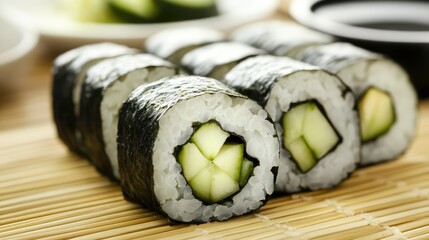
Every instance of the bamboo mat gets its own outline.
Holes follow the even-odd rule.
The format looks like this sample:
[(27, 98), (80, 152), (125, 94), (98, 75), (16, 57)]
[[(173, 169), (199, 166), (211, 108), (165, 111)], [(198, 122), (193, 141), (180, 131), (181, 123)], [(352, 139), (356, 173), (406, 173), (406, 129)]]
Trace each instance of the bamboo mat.
[(197, 225), (182, 224), (170, 226), (166, 218), (124, 200), (118, 186), (101, 176), (83, 159), (69, 153), (56, 137), (53, 124), (50, 119), (49, 78), (49, 60), (41, 63), (21, 89), (0, 93), (0, 239), (67, 239), (71, 238), (84, 239), (178, 239), (239, 239), (243, 238), (260, 239), (355, 239), (429, 239), (429, 101), (423, 102), (420, 107), (420, 116), (417, 135), (411, 148), (405, 155), (396, 161), (359, 170), (339, 187), (329, 191), (310, 192), (274, 198), (260, 210), (247, 215), (226, 221)]

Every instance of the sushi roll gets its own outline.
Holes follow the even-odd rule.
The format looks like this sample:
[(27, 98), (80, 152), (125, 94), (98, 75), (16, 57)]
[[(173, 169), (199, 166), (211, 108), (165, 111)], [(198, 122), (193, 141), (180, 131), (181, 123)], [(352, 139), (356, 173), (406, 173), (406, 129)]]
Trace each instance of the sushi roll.
[(260, 208), (274, 191), (274, 184), (279, 158), (279, 143), (274, 126), (266, 111), (255, 102), (229, 88), (217, 80), (195, 76), (176, 76), (141, 86), (134, 91), (126, 101), (120, 111), (118, 129), (118, 156), (122, 190), (126, 199), (136, 202), (167, 216), (174, 221), (197, 223), (228, 219), (233, 216), (242, 215)]
[(82, 144), (80, 131), (77, 125), (77, 120), (79, 115), (80, 99), (81, 90), (85, 75), (89, 68), (101, 61), (105, 59), (127, 54), (135, 54), (137, 50), (120, 45), (109, 43), (99, 43), (85, 46), (71, 50), (61, 55), (55, 59), (53, 66), (53, 86), (52, 90), (53, 100), (53, 115), (59, 137), (71, 150), (81, 154), (85, 154), (85, 148)]
[(314, 45), (326, 44), (331, 42), (335, 39), (327, 35), (317, 32), (311, 30), (291, 22), (274, 20), (274, 21), (259, 22), (247, 25), (238, 29), (231, 34), (231, 39), (235, 41), (245, 43), (264, 50), (272, 54), (279, 56), (285, 56), (294, 57), (297, 52), (303, 48)]
[(106, 60), (94, 66), (88, 71), (83, 86), (83, 91), (81, 97), (81, 104), (80, 127), (82, 134), (82, 139), (87, 149), (87, 153), (90, 158), (99, 171), (113, 179), (119, 180), (119, 170), (117, 158), (117, 127), (119, 110), (123, 103), (134, 89), (143, 84), (158, 80), (162, 78), (179, 74), (179, 70), (173, 65), (159, 58), (149, 54), (137, 54), (117, 57)]
[(336, 76), (320, 68), (284, 57), (266, 56), (258, 56), (244, 60), (225, 75), (224, 83), (261, 104), (267, 111), (276, 124), (276, 129), (281, 141), (281, 152), (278, 174), (275, 190), (280, 193), (291, 193), (309, 189), (314, 190), (331, 188), (338, 184), (352, 173), (360, 160), (360, 143), (355, 98), (349, 88)]
[(415, 90), (412, 86), (406, 73), (400, 66), (383, 56), (370, 52), (347, 43), (334, 43), (306, 48), (295, 57), (299, 60), (325, 68), (339, 76), (353, 91), (358, 101), (360, 124), (360, 132), (362, 144), (362, 164), (366, 165), (392, 159), (403, 153), (408, 147), (416, 131), (417, 109), (418, 102)]
[(266, 53), (263, 51), (244, 44), (233, 42), (222, 42), (220, 43), (215, 43), (204, 46), (191, 51), (184, 56), (181, 62), (181, 66), (188, 72), (196, 75), (209, 77), (217, 79), (223, 79), (224, 75), (240, 62), (250, 57)]
[(186, 53), (198, 47), (216, 42), (224, 41), (226, 37), (223, 33), (212, 29), (196, 27), (189, 27), (185, 28), (177, 28), (164, 30), (148, 38), (145, 43), (145, 51), (167, 60), (177, 65), (179, 65), (182, 58)]

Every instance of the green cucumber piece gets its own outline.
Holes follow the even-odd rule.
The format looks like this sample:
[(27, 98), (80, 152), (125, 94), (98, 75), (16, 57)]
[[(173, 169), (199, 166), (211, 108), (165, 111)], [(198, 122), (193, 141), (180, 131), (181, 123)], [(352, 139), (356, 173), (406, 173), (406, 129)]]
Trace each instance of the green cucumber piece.
[(360, 118), (361, 130), (361, 137), (363, 142), (367, 142), (373, 140), (389, 131), (389, 130), (396, 121), (395, 116), (392, 99), (389, 94), (380, 90), (373, 88), (369, 88), (360, 100), (358, 105)]
[(189, 8), (204, 8), (212, 6), (215, 4), (215, 0), (162, 0), (165, 2), (174, 5)]
[(334, 130), (331, 125), (326, 118), (319, 109), (316, 104), (312, 103), (307, 103), (307, 109), (303, 124), (303, 136), (305, 140), (310, 147), (315, 156), (320, 159), (322, 157), (327, 153), (338, 143), (339, 139), (338, 135)]
[(305, 173), (311, 169), (312, 167), (316, 165), (317, 161), (313, 154), (306, 143), (303, 138), (299, 138), (290, 144), (288, 148), (292, 156), (295, 160), (297, 163), (300, 170), (304, 173)]
[(182, 148), (178, 156), (179, 163), (181, 164), (183, 171), (184, 176), (186, 180), (190, 181), (193, 178), (203, 169), (207, 167), (210, 163), (210, 161), (204, 157), (194, 143), (186, 143)]
[(204, 124), (198, 128), (191, 138), (191, 142), (195, 143), (195, 144), (204, 156), (210, 160), (214, 160), (223, 145), (228, 137), (229, 137), (229, 133), (222, 130), (218, 124), (211, 122)]
[(114, 13), (120, 18), (128, 22), (137, 22), (135, 23), (144, 22), (149, 22), (154, 20), (158, 15), (158, 9), (155, 4), (153, 0), (108, 0), (109, 6)]
[(112, 12), (108, 5), (107, 0), (68, 0), (66, 3), (67, 10), (71, 13), (71, 17), (75, 20), (83, 22), (95, 22), (104, 23), (115, 22), (119, 22), (119, 20)]
[(223, 145), (215, 159), (213, 161), (215, 165), (228, 174), (233, 178), (233, 180), (238, 182), (240, 177), (242, 162), (243, 160), (244, 148), (243, 144), (227, 144)]
[(190, 181), (189, 180), (189, 185), (191, 186), (194, 196), (208, 204), (216, 203), (225, 199), (237, 192), (240, 189), (238, 183), (232, 179), (229, 175), (217, 167), (213, 164), (210, 164), (209, 167), (205, 168)]
[(245, 158), (244, 158), (242, 163), (241, 172), (240, 176), (239, 183), (240, 188), (243, 188), (247, 183), (249, 179), (253, 172), (254, 167), (254, 163), (251, 161)]
[(302, 136), (303, 123), (307, 107), (306, 108), (306, 104), (301, 104), (294, 107), (286, 114), (285, 113), (283, 118), (284, 134), (284, 145), (286, 146), (298, 139)]
[(212, 203), (211, 190), (213, 175), (213, 167), (211, 163), (207, 168), (205, 168), (196, 175), (192, 180), (188, 182), (193, 192), (194, 196), (203, 201), (207, 203)]
[(229, 197), (240, 190), (240, 186), (244, 186), (253, 172), (254, 163), (244, 158), (244, 144), (240, 143), (234, 138), (234, 143), (230, 142), (226, 142), (230, 134), (222, 130), (220, 126), (214, 122), (209, 122), (200, 126), (191, 137), (189, 142), (182, 146), (179, 151), (177, 157), (178, 161), (182, 168), (184, 177), (190, 186), (195, 197), (209, 204), (221, 201)]
[(156, 5), (160, 10), (160, 21), (178, 21), (185, 20), (202, 18), (211, 17), (217, 15), (218, 13), (215, 0), (154, 0)]
[(321, 112), (317, 104), (312, 101), (296, 104), (288, 112), (284, 114), (282, 121), (284, 132), (283, 146), (290, 152), (294, 161), (295, 161), (302, 172), (306, 172), (310, 169), (324, 156), (332, 149), (333, 149), (340, 140), (338, 134), (330, 123), (326, 116)]
[(213, 168), (213, 175), (211, 189), (211, 202), (213, 203), (221, 201), (235, 193), (239, 190), (239, 186), (237, 182), (232, 179), (231, 176), (215, 166)]

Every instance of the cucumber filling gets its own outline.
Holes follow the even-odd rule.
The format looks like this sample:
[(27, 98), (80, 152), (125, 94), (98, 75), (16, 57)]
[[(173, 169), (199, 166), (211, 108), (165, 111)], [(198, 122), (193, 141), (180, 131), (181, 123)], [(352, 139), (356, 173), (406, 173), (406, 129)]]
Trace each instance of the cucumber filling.
[(182, 168), (183, 174), (191, 188), (195, 197), (209, 204), (215, 203), (224, 200), (237, 192), (246, 185), (253, 172), (254, 167), (254, 163), (245, 157), (245, 153), (244, 144), (229, 140), (233, 138), (229, 133), (224, 131), (216, 122), (207, 122), (198, 128), (191, 137), (189, 142), (179, 148), (178, 156), (178, 161)]
[(301, 172), (305, 173), (312, 169), (324, 156), (335, 148), (341, 139), (331, 123), (319, 108), (317, 103), (313, 101), (300, 103), (292, 107), (288, 112), (283, 115), (283, 129), (284, 133), (283, 142), (284, 147), (288, 150)]
[(384, 134), (388, 132), (396, 120), (395, 113), (391, 96), (387, 93), (378, 89), (371, 87), (364, 93), (359, 101), (358, 105), (360, 121), (361, 133), (361, 138), (363, 142), (367, 142), (375, 139)]

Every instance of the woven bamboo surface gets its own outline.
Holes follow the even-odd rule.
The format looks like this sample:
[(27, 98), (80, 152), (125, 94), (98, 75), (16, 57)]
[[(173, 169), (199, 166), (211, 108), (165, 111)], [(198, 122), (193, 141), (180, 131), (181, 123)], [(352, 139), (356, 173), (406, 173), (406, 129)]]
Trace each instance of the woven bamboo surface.
[(189, 239), (196, 238), (212, 239), (216, 238), (229, 239), (249, 238), (254, 239), (284, 239), (288, 238), (303, 239), (351, 239), (355, 238), (368, 239), (429, 239), (429, 100), (421, 103), (418, 133), (412, 146), (404, 156), (393, 162), (360, 169), (349, 179), (333, 190), (312, 192), (274, 198), (259, 211), (223, 222), (195, 225), (182, 224), (170, 226), (166, 218), (124, 200), (119, 187), (99, 174), (84, 160), (68, 152), (57, 138), (50, 114), (50, 88), (49, 69), (50, 59), (38, 62), (38, 68), (28, 75), (20, 88), (9, 90), (0, 90), (0, 239), (66, 239), (70, 238), (87, 239), (104, 239), (108, 238), (123, 239)]

